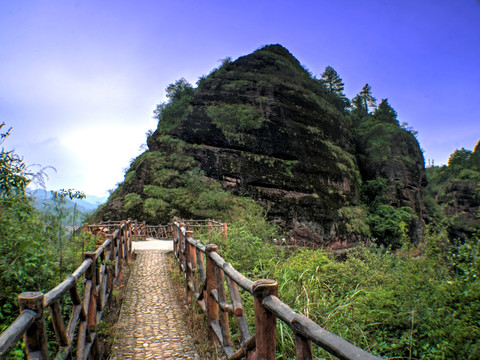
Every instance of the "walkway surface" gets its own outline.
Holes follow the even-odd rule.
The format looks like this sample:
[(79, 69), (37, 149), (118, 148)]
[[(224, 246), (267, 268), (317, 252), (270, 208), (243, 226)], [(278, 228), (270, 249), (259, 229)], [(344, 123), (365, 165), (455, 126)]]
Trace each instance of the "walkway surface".
[(113, 348), (112, 359), (200, 359), (193, 345), (193, 341), (187, 330), (182, 318), (182, 307), (178, 304), (167, 269), (167, 252), (172, 242), (158, 240), (134, 242), (134, 249), (137, 254), (134, 267), (131, 272), (118, 322), (119, 328)]

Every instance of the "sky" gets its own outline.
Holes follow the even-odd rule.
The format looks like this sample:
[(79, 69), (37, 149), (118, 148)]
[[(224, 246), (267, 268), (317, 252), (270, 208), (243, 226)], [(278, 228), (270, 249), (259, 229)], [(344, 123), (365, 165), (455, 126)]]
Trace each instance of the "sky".
[(183, 77), (193, 84), (228, 57), (235, 59), (268, 44), (281, 43), (316, 76), (320, 77), (326, 66), (332, 66), (344, 80), (346, 96), (353, 98), (367, 82), (378, 100), (386, 98), (398, 113), (399, 119), (415, 130), (427, 164), (444, 165), (453, 151), (462, 147), (473, 150), (480, 136), (480, 0), (474, 0), (288, 0), (246, 0), (242, 1), (208, 0), (0, 0), (0, 121), (13, 128), (10, 137), (1, 145), (7, 150), (14, 149), (30, 166), (49, 167), (47, 189), (74, 188), (90, 195), (104, 196), (120, 182), (132, 159), (145, 150), (146, 132), (158, 125), (152, 114), (157, 104), (165, 102), (165, 86)]

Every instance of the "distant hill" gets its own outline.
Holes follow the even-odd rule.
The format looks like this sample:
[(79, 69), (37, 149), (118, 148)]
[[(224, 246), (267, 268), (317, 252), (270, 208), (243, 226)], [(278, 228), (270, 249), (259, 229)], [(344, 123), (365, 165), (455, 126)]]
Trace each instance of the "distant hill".
[[(65, 208), (69, 210), (73, 209), (77, 202), (77, 210), (83, 213), (89, 213), (95, 210), (103, 203), (108, 199), (105, 197), (99, 197), (91, 195), (86, 195), (86, 199), (77, 199), (74, 201), (70, 200), (67, 196), (66, 201)], [(27, 193), (33, 198), (33, 202), (36, 208), (40, 209), (44, 209), (44, 204), (52, 205), (53, 203), (52, 196), (50, 191), (46, 191), (42, 189), (36, 189), (34, 190), (28, 190)]]

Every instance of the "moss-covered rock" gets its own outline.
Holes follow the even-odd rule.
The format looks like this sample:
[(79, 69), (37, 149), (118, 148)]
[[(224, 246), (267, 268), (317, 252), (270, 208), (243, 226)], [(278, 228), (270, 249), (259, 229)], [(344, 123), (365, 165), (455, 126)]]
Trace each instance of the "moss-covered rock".
[[(267, 209), (269, 218), (277, 221), (287, 229), (307, 229), (303, 233), (312, 241), (323, 245), (346, 236), (354, 221), (342, 209), (359, 206), (363, 174), (368, 177), (368, 166), (385, 165), (384, 174), (400, 181), (399, 195), (416, 202), (415, 197), (402, 191), (412, 184), (422, 186), (417, 181), (421, 174), (411, 181), (411, 173), (423, 167), (423, 159), (417, 143), (401, 132), (393, 131), (391, 140), (398, 143), (399, 149), (392, 145), (386, 161), (369, 161), (377, 153), (374, 147), (361, 154), (363, 163), (362, 174), (358, 162), (358, 149), (345, 101), (327, 90), (322, 82), (312, 77), (291, 53), (280, 45), (269, 45), (234, 61), (225, 60), (222, 66), (200, 80), (196, 89), (186, 86), (182, 80), (169, 87), (170, 102), (157, 107), (159, 122), (157, 129), (148, 139), (149, 150), (133, 162), (124, 183), (99, 214), (110, 217), (130, 216), (123, 206), (114, 206), (115, 201), (130, 202), (138, 197), (126, 196), (130, 193), (138, 194), (143, 201), (143, 215), (135, 214), (138, 219), (160, 220), (160, 215), (152, 216), (160, 211), (167, 216), (174, 214), (187, 217), (199, 215), (209, 216), (208, 208), (224, 211), (218, 215), (227, 216), (225, 189), (231, 194), (251, 197)], [(362, 235), (370, 233), (363, 218), (356, 227), (361, 229)], [(213, 190), (219, 194), (212, 200)], [(405, 203), (399, 200), (399, 206)]]

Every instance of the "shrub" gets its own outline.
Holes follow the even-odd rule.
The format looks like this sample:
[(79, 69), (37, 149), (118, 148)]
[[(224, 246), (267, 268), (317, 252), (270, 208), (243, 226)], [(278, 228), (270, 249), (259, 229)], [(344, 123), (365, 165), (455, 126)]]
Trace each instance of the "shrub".
[(208, 107), (206, 111), (207, 115), (211, 118), (213, 123), (222, 130), (226, 134), (239, 132), (256, 129), (260, 128), (265, 120), (258, 110), (252, 106), (235, 104), (224, 104), (220, 105), (213, 105)]

